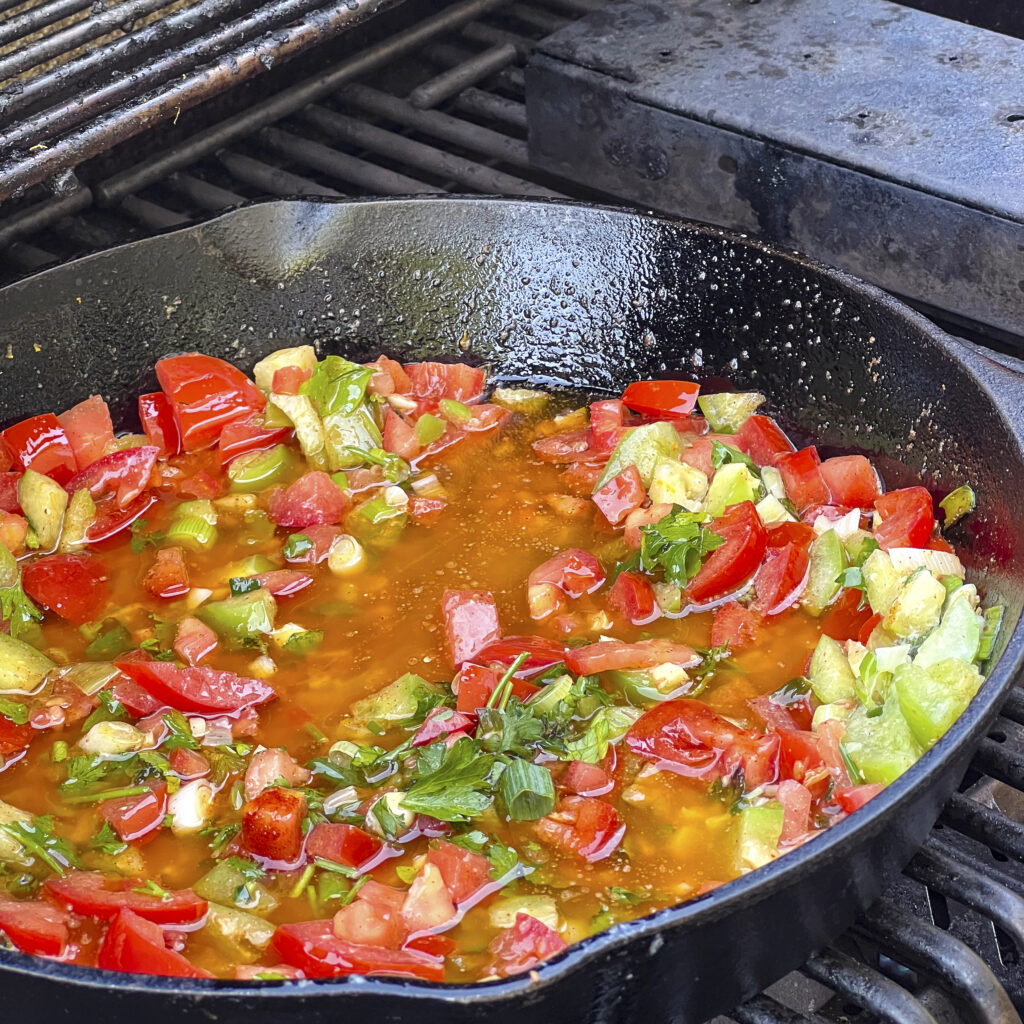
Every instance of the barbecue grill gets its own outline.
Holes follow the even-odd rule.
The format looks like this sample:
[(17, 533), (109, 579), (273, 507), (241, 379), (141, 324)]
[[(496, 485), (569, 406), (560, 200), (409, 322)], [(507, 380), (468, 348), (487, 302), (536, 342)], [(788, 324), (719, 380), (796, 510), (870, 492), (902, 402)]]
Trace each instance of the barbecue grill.
[[(609, 14), (600, 0), (459, 0), (455, 3), (292, 0), (202, 0), (173, 4), (130, 0), (90, 6), (82, 0), (0, 1), (0, 281), (6, 283), (94, 250), (199, 221), (239, 203), (268, 196), (469, 192), (611, 200), (743, 228), (847, 267), (890, 288), (972, 339), (1009, 353), (1024, 348), (1024, 101), (1018, 90), (1024, 58), (1024, 14), (1016, 4), (923, 0), (904, 5), (868, 0), (856, 8), (866, 30), (860, 55), (884, 65), (898, 55), (903, 89), (862, 111), (856, 76), (819, 36), (801, 48), (815, 11), (823, 36), (842, 5), (786, 0), (623, 0)], [(1012, 694), (928, 840), (896, 885), (837, 942), (727, 1018), (743, 1024), (1018, 1021), (1024, 990), (1024, 690)], [(891, 128), (916, 122), (934, 133), (950, 113), (932, 109), (946, 94), (953, 73), (992, 98), (992, 108), (958, 113), (958, 129), (978, 141), (960, 161), (920, 169), (908, 138)], [(744, 121), (743, 92), (700, 95), (716, 68), (708, 54), (728, 54), (749, 78), (747, 89), (764, 91), (792, 78), (790, 104), (760, 123)], [(843, 141), (803, 114), (799, 89), (849, 89), (818, 100), (853, 117)], [(662, 31), (663, 46), (651, 47), (651, 19), (698, 17), (713, 14), (706, 32)], [(879, 205), (914, 229), (888, 240), (880, 224), (853, 223)], [(839, 197), (822, 217), (805, 216), (813, 183)], [(1010, 178), (1000, 195), (983, 172), (998, 165)], [(983, 266), (948, 257), (962, 246), (984, 258)]]

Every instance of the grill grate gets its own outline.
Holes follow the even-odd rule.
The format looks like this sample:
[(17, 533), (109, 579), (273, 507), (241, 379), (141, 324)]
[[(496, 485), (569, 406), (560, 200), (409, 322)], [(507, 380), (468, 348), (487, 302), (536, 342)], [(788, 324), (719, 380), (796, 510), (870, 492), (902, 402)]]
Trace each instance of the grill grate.
[[(600, 0), (463, 0), (407, 21), (400, 33), (383, 36), (251, 103), (232, 103), (192, 132), (142, 156), (124, 145), (84, 166), (55, 194), (38, 185), (0, 211), (0, 280), (8, 281), (93, 250), (195, 222), (238, 203), (267, 196), (294, 195), (356, 196), (365, 194), (456, 191), (604, 199), (531, 168), (527, 155), (522, 66), (535, 41), (600, 4)], [(967, 1024), (1013, 1024), (1024, 1000), (1024, 693), (1016, 689), (980, 750), (960, 791), (949, 801), (934, 832), (895, 886), (849, 932), (794, 973), (716, 1024)], [(200, 0), (158, 24), (175, 24), (224, 7), (224, 0)], [(81, 0), (50, 0), (40, 18), (75, 9)], [(48, 94), (37, 78), (25, 90), (37, 106)], [(54, 82), (72, 65), (46, 72)], [(156, 22), (135, 33), (157, 32)], [(107, 46), (128, 47), (124, 37)]]

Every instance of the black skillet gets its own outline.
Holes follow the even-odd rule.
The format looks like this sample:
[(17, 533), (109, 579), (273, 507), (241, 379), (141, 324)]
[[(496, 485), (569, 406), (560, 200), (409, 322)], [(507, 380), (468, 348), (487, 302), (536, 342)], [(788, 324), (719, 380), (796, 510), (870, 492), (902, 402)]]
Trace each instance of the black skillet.
[(772, 410), (796, 433), (875, 456), (890, 487), (921, 476), (939, 493), (969, 480), (979, 494), (979, 510), (953, 537), (987, 599), (1009, 608), (997, 662), (978, 696), (938, 746), (870, 805), (793, 854), (690, 903), (623, 925), (580, 944), (530, 977), (465, 987), (359, 978), (260, 986), (115, 975), (0, 952), (0, 990), (7, 1019), (149, 1024), (190, 1019), (253, 1024), (275, 1021), (463, 1022), (700, 1021), (749, 997), (841, 932), (897, 872), (924, 838), (1024, 660), (1024, 568), (1018, 556), (1024, 541), (1024, 422), (1022, 378), (944, 333), (890, 297), (845, 275), (730, 234), (609, 209), (510, 200), (438, 198), (347, 203), (277, 202), (240, 209), (205, 224), (77, 261), (0, 292), (0, 399), (4, 424), (43, 410), (59, 410), (99, 391), (130, 427), (134, 394), (154, 388), (153, 361), (167, 353), (198, 348), (248, 366), (272, 348), (303, 341), (362, 360), (384, 351), (398, 358), (436, 357), (486, 363), (499, 377), (541, 379), (616, 391), (630, 379), (670, 374), (719, 379), (767, 392)]

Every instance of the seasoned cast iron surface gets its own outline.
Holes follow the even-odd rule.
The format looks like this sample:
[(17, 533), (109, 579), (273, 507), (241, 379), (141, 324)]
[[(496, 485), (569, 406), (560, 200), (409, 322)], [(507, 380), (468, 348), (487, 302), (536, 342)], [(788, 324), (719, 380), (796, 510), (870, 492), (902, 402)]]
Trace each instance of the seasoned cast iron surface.
[(115, 977), (0, 953), (0, 991), (13, 1011), (46, 1004), (67, 1013), (102, 1012), (108, 1021), (169, 1020), (191, 1009), (219, 1021), (273, 1021), (295, 1012), (311, 1023), (369, 1009), (379, 1020), (518, 1022), (529, 1005), (540, 1020), (701, 1020), (752, 995), (843, 929), (921, 843), (1021, 661), (1024, 584), (1017, 556), (1023, 537), (1020, 386), (1012, 373), (957, 343), (883, 294), (834, 272), (719, 232), (583, 206), (472, 199), (415, 199), (353, 203), (277, 202), (237, 211), (202, 226), (83, 260), (0, 292), (0, 322), (10, 358), (0, 361), (0, 397), (5, 421), (69, 405), (100, 390), (125, 426), (132, 425), (134, 395), (155, 386), (152, 363), (165, 353), (196, 348), (248, 365), (275, 347), (304, 341), (360, 359), (385, 351), (399, 358), (438, 357), (486, 363), (493, 374), (615, 390), (631, 379), (673, 372), (760, 389), (793, 432), (872, 454), (892, 486), (921, 475), (940, 492), (969, 479), (979, 493), (980, 508), (955, 540), (967, 546), (966, 560), (989, 598), (1009, 605), (1002, 658), (971, 708), (932, 753), (863, 811), (782, 860), (704, 898), (589, 940), (531, 978), (456, 989), (374, 979), (247, 989), (227, 983)]

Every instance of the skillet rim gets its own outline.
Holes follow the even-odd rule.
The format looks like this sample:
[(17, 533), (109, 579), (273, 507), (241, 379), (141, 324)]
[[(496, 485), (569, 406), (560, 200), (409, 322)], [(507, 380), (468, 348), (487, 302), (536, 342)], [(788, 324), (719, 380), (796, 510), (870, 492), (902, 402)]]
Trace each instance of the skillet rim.
[[(228, 979), (183, 979), (105, 971), (0, 949), (0, 976), (31, 976), (81, 988), (198, 997), (214, 1003), (254, 997), (276, 999), (391, 996), (426, 1003), (495, 1004), (558, 985), (602, 955), (650, 942), (652, 954), (663, 940), (661, 932), (727, 916), (749, 902), (757, 903), (798, 882), (802, 874), (813, 871), (817, 863), (843, 856), (843, 849), (857, 838), (877, 841), (886, 821), (912, 802), (931, 777), (942, 774), (965, 748), (979, 741), (1024, 667), (1024, 613), (1006, 640), (1003, 652), (968, 707), (934, 747), (862, 809), (795, 850), (702, 896), (613, 927), (583, 940), (528, 973), (511, 978), (469, 983), (429, 982), (411, 979), (351, 975), (339, 978), (244, 982)], [(167, 245), (166, 240), (193, 235), (229, 219), (245, 219), (252, 211), (270, 207), (408, 207), (447, 203), (564, 209), (586, 215), (592, 213), (656, 223), (668, 232), (708, 237), (757, 251), (825, 277), (879, 307), (934, 343), (966, 370), (990, 402), (1015, 444), (1017, 457), (1024, 466), (1024, 428), (1013, 421), (983, 370), (1015, 373), (1007, 362), (994, 360), (981, 348), (951, 335), (893, 295), (845, 271), (740, 232), (627, 207), (571, 200), (447, 194), (348, 198), (294, 196), (250, 201), (191, 225), (170, 230), (90, 254), (46, 270), (0, 289), (0, 298), (45, 283), (51, 276), (73, 274), (111, 257)]]

